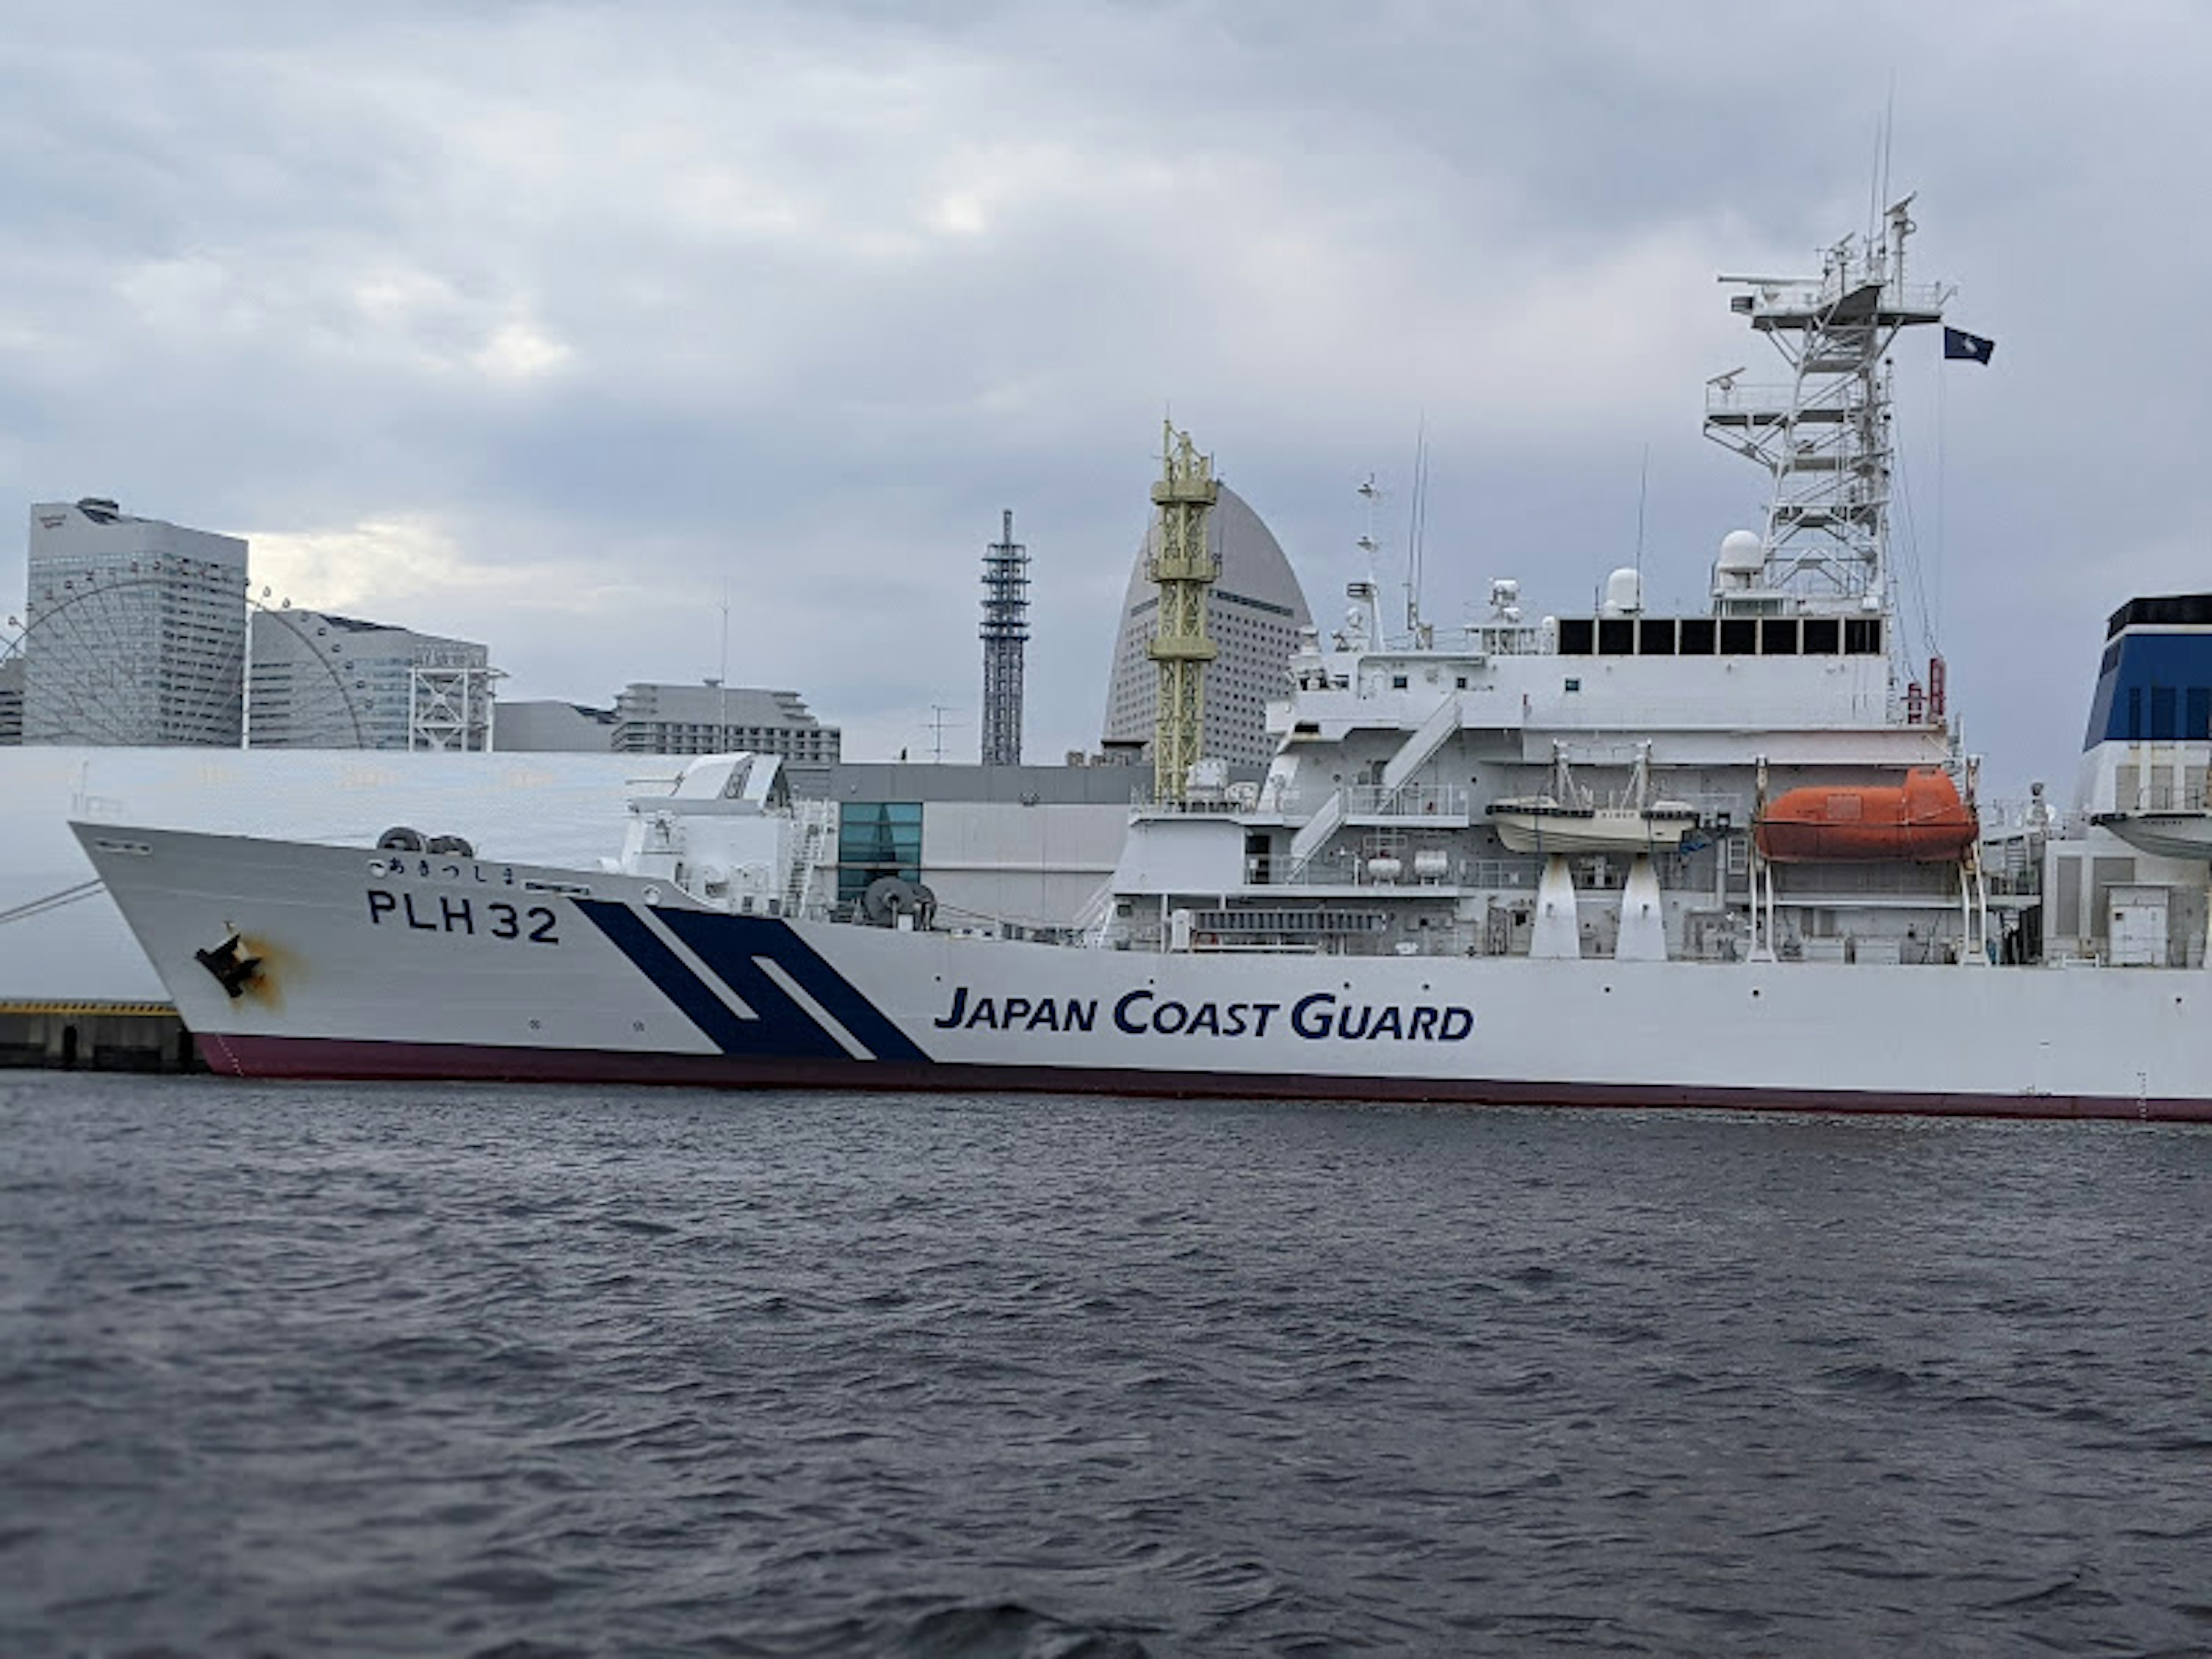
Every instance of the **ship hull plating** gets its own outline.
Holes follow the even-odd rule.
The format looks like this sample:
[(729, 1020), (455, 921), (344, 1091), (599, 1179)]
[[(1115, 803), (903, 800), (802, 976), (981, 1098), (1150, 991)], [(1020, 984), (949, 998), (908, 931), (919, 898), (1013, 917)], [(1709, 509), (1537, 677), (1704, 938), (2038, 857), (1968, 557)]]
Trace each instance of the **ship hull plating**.
[[(2212, 1120), (2212, 992), (2198, 972), (1790, 963), (1708, 963), (1091, 951), (726, 914), (698, 908), (642, 878), (166, 831), (82, 825), (78, 835), (216, 1069), (245, 1076), (660, 1084), (745, 1088), (1088, 1091), (1178, 1096)], [(258, 964), (234, 994), (203, 956)]]

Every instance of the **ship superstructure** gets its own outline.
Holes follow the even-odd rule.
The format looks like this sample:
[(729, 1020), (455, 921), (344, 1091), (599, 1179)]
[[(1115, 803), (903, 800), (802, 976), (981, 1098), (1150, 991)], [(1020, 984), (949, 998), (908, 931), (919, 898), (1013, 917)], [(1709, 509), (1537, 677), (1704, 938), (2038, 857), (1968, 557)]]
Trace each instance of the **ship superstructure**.
[(1728, 961), (1759, 957), (1915, 964), (1985, 961), (1990, 915), (1970, 830), (1932, 858), (1923, 838), (1763, 835), (1763, 815), (1777, 801), (1847, 820), (1901, 809), (1908, 775), (1942, 774), (1952, 809), (1971, 827), (1974, 775), (1945, 707), (1940, 659), (1922, 681), (1900, 673), (1888, 571), (1892, 346), (1901, 330), (1940, 322), (1947, 291), (1906, 283), (1907, 203), (1897, 204), (1881, 235), (1838, 243), (1816, 279), (1741, 277), (1731, 307), (1780, 348), (1788, 380), (1753, 386), (1739, 368), (1711, 383), (1706, 429), (1770, 475), (1765, 530), (1727, 535), (1712, 564), (1710, 608), (1696, 616), (1653, 613), (1636, 568), (1613, 571), (1595, 613), (1524, 620), (1516, 580), (1494, 581), (1488, 615), (1451, 634), (1413, 617), (1401, 637), (1387, 636), (1374, 581), (1351, 584), (1346, 626), (1325, 637), (1310, 629), (1291, 665), (1291, 696), (1269, 711), (1279, 752), (1256, 790), (1200, 789), (1139, 810), (1116, 882), (1113, 935), (1137, 947)]

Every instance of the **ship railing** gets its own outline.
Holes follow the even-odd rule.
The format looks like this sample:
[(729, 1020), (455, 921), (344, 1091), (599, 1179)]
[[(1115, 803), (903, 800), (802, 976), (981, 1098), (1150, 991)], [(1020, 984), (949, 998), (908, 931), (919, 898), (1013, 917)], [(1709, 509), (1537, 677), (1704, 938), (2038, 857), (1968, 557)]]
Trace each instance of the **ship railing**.
[(1462, 885), (1477, 889), (1525, 889), (1533, 890), (1536, 887), (1541, 871), (1534, 862), (1492, 859), (1472, 859), (1462, 861)]
[(1895, 862), (1837, 862), (1830, 863), (1793, 863), (1772, 867), (1784, 873), (1775, 887), (1777, 902), (1788, 905), (1849, 902), (1852, 897), (1926, 897), (1932, 905), (1956, 904), (1958, 897), (1957, 866), (1953, 864)]
[(1278, 885), (1292, 889), (1314, 887), (1363, 888), (1382, 893), (1412, 893), (1437, 889), (1506, 889), (1534, 890), (1540, 868), (1532, 860), (1447, 856), (1441, 866), (1409, 856), (1395, 854), (1371, 855), (1361, 849), (1343, 848), (1332, 849), (1282, 873), (1280, 880), (1270, 880), (1286, 860), (1269, 860), (1255, 855), (1247, 865), (1253, 885)]
[(1109, 942), (1116, 916), (1116, 897), (1111, 877), (1098, 886), (1079, 910), (1072, 921), (1075, 941), (1090, 948), (1104, 948)]
[(1982, 795), (1974, 803), (1984, 839), (2051, 830), (2056, 827), (2059, 817), (2046, 801), (2038, 799)]
[(1136, 813), (1149, 817), (1208, 816), (1231, 816), (1255, 810), (1256, 802), (1253, 793), (1237, 789), (1234, 794), (1213, 794), (1173, 799), (1156, 799), (1149, 788), (1139, 788), (1132, 792), (1131, 805)]
[(1488, 657), (1516, 657), (1549, 654), (1554, 647), (1553, 635), (1540, 624), (1516, 623), (1494, 621), (1480, 621), (1465, 623), (1464, 632), (1470, 647), (1479, 655)]
[(1785, 316), (1820, 311), (1871, 281), (1881, 283), (1879, 306), (1885, 311), (1940, 312), (1948, 296), (1943, 284), (1891, 281), (1880, 264), (1853, 257), (1836, 264), (1821, 276), (1789, 279), (1777, 283), (1750, 279), (1729, 279), (1750, 282), (1756, 291), (1757, 314)]
[(1799, 394), (1796, 387), (1791, 383), (1745, 383), (1730, 377), (1708, 383), (1706, 392), (1707, 416), (1737, 414), (1783, 414), (1794, 407)]
[(1668, 791), (1655, 788), (1655, 793), (1669, 794), (1669, 798), (1682, 799), (1697, 809), (1699, 824), (1709, 827), (1730, 826), (1738, 827), (1747, 826), (1752, 821), (1752, 798), (1747, 794), (1728, 792), (1697, 792), (1677, 796)]
[(2116, 810), (2152, 811), (2193, 811), (2205, 809), (2208, 791), (2202, 781), (2178, 787), (2169, 782), (2154, 782), (2130, 792), (2121, 791), (2116, 801)]
[(1347, 791), (1347, 816), (1399, 817), (1465, 817), (1468, 811), (1469, 793), (1464, 787), (1401, 785), (1395, 789), (1378, 785), (1352, 786)]

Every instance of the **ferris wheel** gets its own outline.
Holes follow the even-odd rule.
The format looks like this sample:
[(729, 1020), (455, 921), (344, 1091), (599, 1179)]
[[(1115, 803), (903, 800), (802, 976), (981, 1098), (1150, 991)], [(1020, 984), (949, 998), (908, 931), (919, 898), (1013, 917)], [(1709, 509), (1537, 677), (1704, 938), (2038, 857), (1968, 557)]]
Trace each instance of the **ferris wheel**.
[(187, 558), (157, 556), (117, 568), (40, 571), (21, 617), (11, 616), (0, 659), (21, 658), (23, 742), (51, 744), (366, 747), (357, 688), (313, 632), (313, 619), (263, 590), (258, 598), (236, 568)]

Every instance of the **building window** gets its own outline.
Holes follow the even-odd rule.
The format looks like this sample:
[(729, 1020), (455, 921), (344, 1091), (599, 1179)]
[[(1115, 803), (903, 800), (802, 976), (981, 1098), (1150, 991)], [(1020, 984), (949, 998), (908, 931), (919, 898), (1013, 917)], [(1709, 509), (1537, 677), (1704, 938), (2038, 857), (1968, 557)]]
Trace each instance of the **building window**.
[(838, 900), (844, 904), (857, 899), (872, 881), (888, 874), (919, 882), (922, 859), (922, 810), (921, 803), (847, 803), (841, 804), (838, 848)]

